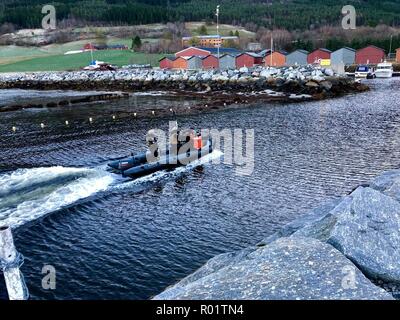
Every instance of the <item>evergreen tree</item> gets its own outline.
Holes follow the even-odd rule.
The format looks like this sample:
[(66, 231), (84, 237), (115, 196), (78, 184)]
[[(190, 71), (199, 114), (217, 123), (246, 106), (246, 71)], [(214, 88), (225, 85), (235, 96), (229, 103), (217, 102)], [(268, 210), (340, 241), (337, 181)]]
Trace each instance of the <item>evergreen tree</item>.
[(198, 29), (199, 36), (200, 35), (208, 35), (208, 31), (206, 26), (205, 25), (201, 25)]
[(142, 43), (141, 39), (137, 34), (132, 40), (132, 44), (131, 49), (136, 51), (140, 49), (142, 45)]
[[(7, 22), (15, 25), (20, 28), (31, 28), (40, 27), (42, 18), (41, 9), (44, 4), (51, 3), (55, 5), (57, 13), (57, 20), (62, 20), (71, 17), (88, 22), (100, 22), (136, 25), (146, 23), (160, 23), (182, 21), (205, 21), (211, 24), (215, 19), (215, 8), (221, 1), (217, 0), (90, 0), (49, 1), (45, 0), (2, 0), (0, 4), (0, 25)], [(246, 1), (224, 0), (224, 4), (220, 17), (221, 23), (261, 26), (271, 29), (276, 28), (291, 30), (307, 30), (325, 25), (340, 26), (340, 11), (343, 6), (349, 4), (359, 4), (358, 0), (313, 0), (291, 1), (268, 1), (268, 6), (264, 5), (267, 0), (250, 0)], [(396, 0), (366, 0), (357, 6), (357, 26), (363, 25), (375, 27), (379, 24), (384, 24), (392, 26), (400, 26), (400, 2)]]
[(199, 38), (195, 37), (192, 37), (189, 41), (189, 45), (192, 46), (198, 46), (200, 45), (200, 41)]

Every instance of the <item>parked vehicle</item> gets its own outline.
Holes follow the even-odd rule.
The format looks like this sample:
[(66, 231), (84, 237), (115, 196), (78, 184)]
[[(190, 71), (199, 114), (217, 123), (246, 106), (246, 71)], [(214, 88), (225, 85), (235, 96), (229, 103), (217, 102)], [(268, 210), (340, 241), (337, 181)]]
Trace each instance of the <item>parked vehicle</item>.
[(90, 71), (115, 71), (116, 69), (116, 67), (102, 61), (94, 60), (89, 64), (89, 65), (83, 68), (83, 70)]
[(391, 78), (393, 75), (393, 67), (392, 63), (386, 62), (385, 60), (385, 62), (378, 64), (376, 69), (375, 74), (377, 78)]
[(373, 68), (368, 66), (369, 65), (358, 65), (355, 71), (355, 78), (367, 79), (371, 79), (375, 78), (375, 73)]

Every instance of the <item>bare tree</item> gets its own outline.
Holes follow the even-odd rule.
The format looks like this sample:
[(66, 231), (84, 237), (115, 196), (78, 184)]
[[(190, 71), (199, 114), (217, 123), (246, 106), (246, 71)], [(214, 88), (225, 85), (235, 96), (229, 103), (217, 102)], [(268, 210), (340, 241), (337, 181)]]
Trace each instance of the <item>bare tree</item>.
[(15, 30), (15, 26), (11, 23), (6, 22), (4, 23), (0, 26), (0, 35), (11, 33), (13, 33)]

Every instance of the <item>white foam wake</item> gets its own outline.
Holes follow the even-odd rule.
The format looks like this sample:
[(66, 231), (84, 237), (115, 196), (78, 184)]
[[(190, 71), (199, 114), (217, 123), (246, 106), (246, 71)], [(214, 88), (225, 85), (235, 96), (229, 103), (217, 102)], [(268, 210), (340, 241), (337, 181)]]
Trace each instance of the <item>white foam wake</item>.
[(220, 158), (224, 154), (220, 151), (216, 150), (210, 154), (185, 166), (179, 167), (172, 171), (162, 171), (127, 182), (119, 183), (121, 180), (119, 176), (106, 171), (104, 166), (95, 168), (72, 168), (57, 166), (58, 167), (26, 169), (20, 169), (10, 173), (0, 175), (0, 226), (9, 226), (15, 228), (31, 221), (35, 220), (52, 212), (73, 204), (78, 201), (89, 197), (99, 192), (105, 191), (122, 190), (146, 183), (177, 176), (194, 168)]
[(106, 171), (97, 169), (79, 168), (51, 167), (49, 168), (21, 169), (10, 174), (0, 175), (0, 225), (7, 225), (14, 228), (28, 222), (72, 204), (81, 199), (86, 198), (98, 192), (106, 190), (112, 184), (115, 179), (114, 175)]

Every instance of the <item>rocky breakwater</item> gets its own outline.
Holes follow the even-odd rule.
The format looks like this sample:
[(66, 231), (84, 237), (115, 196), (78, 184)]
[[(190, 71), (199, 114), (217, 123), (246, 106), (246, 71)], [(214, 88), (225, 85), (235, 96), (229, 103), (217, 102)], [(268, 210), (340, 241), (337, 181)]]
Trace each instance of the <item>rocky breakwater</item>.
[(334, 74), (332, 70), (309, 66), (302, 67), (268, 68), (261, 67), (251, 68), (242, 68), (238, 70), (203, 70), (199, 71), (181, 70), (137, 69), (120, 69), (116, 71), (90, 71), (56, 72), (18, 73), (0, 74), (0, 88), (45, 89), (96, 90), (147, 91), (161, 90), (170, 92), (175, 91), (185, 93), (216, 93), (227, 92), (235, 94), (248, 93), (247, 100), (251, 98), (251, 94), (260, 93), (270, 96), (270, 90), (282, 93), (281, 98), (319, 99), (368, 90), (367, 86), (355, 82), (351, 79)]
[(96, 102), (107, 102), (113, 100), (117, 100), (127, 98), (129, 98), (129, 94), (122, 92), (99, 92), (95, 91), (93, 92), (78, 92), (71, 95), (65, 94), (65, 96), (61, 97), (57, 95), (53, 96), (39, 97), (41, 98), (35, 97), (27, 98), (26, 96), (22, 96), (18, 104), (7, 102), (0, 102), (0, 113), (3, 112), (15, 111), (23, 109), (42, 108), (51, 108), (71, 106), (83, 104), (88, 104)]
[(155, 297), (155, 299), (389, 299), (400, 298), (400, 170), (393, 170), (383, 174), (369, 183), (359, 187), (347, 196), (326, 203), (284, 227), (255, 246), (238, 252), (223, 254), (212, 259), (194, 273)]

